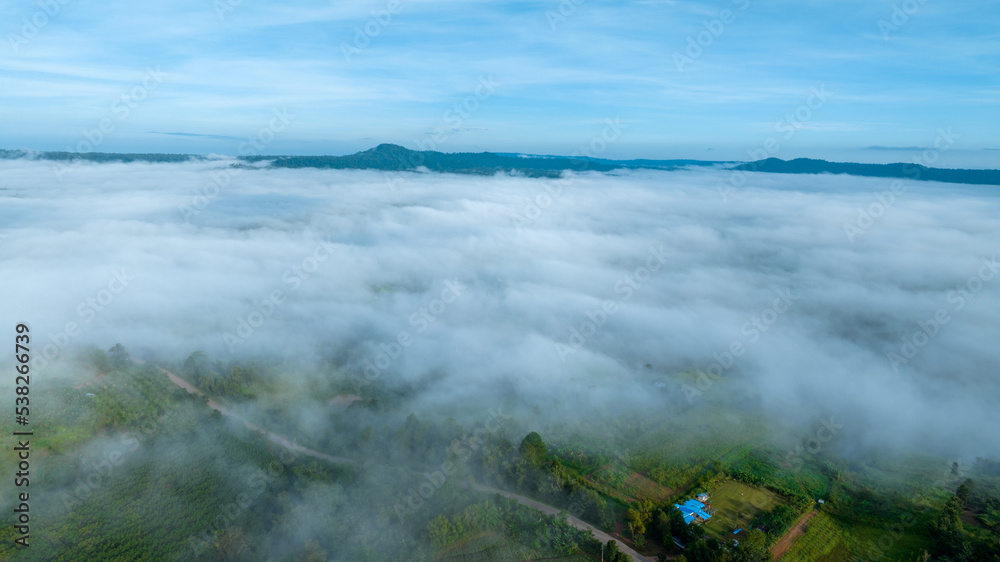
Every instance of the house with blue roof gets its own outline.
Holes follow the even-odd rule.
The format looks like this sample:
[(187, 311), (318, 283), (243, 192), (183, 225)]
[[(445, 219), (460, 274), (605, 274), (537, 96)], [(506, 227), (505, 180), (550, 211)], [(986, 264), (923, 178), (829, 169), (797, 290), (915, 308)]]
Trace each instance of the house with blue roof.
[(712, 516), (704, 509), (706, 508), (705, 504), (700, 501), (693, 499), (689, 499), (683, 504), (674, 504), (674, 507), (678, 508), (684, 517), (685, 523), (689, 524), (693, 521), (698, 520), (702, 522), (709, 520)]

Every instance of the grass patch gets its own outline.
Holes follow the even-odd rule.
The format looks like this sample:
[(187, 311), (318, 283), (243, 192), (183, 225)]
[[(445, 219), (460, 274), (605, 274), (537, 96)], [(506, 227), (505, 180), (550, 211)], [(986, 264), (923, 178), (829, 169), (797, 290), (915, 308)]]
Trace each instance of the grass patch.
[(664, 502), (674, 494), (674, 490), (668, 487), (662, 485), (636, 472), (632, 472), (630, 476), (625, 480), (623, 490), (629, 495), (637, 500), (650, 500), (654, 502)]
[(603, 494), (626, 504), (634, 503), (643, 500), (649, 500), (657, 503), (665, 501), (674, 494), (674, 490), (636, 472), (626, 470), (614, 465), (609, 465), (594, 471), (585, 478), (591, 484), (594, 489)]
[(804, 534), (797, 539), (781, 559), (786, 562), (807, 562), (833, 560), (841, 560), (845, 557), (833, 557), (848, 553), (846, 545), (842, 544), (845, 537), (844, 531), (838, 524), (835, 519), (824, 513), (818, 513), (809, 522)]
[(896, 535), (884, 529), (867, 525), (856, 525), (821, 512), (811, 519), (803, 535), (798, 537), (782, 558), (782, 562), (830, 562), (857, 557), (885, 560), (915, 560), (929, 545), (926, 538), (912, 532)]
[(728, 540), (735, 529), (740, 527), (747, 529), (755, 517), (771, 509), (780, 503), (784, 503), (780, 496), (771, 491), (731, 480), (725, 480), (714, 486), (709, 492), (712, 507), (716, 510), (715, 514), (704, 526), (707, 535), (720, 540)]
[(883, 560), (907, 560), (916, 559), (926, 549), (930, 548), (929, 541), (924, 537), (913, 532), (909, 532), (902, 535), (894, 535), (886, 529), (868, 526), (847, 527), (850, 549), (855, 555), (874, 557), (881, 555)]

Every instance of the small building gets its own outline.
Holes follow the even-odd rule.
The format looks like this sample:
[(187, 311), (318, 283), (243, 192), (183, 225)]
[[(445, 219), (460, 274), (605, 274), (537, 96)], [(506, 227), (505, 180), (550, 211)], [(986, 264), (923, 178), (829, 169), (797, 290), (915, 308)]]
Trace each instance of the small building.
[(742, 528), (738, 528), (732, 533), (733, 537), (733, 541), (734, 545), (738, 545), (741, 540), (748, 535), (746, 530)]
[(695, 521), (700, 522), (704, 522), (710, 519), (711, 515), (705, 511), (705, 504), (695, 499), (689, 499), (683, 504), (674, 504), (674, 507), (678, 508), (683, 516), (685, 523), (689, 524)]
[(708, 503), (709, 497), (707, 493), (696, 494), (696, 499), (700, 502), (704, 503)]

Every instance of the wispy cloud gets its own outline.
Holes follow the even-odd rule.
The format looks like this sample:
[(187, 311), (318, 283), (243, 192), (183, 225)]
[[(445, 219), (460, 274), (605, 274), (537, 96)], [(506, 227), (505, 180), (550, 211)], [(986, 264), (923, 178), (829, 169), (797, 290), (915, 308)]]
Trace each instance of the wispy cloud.
[(196, 137), (216, 139), (234, 140), (239, 141), (244, 139), (240, 137), (219, 135), (179, 132), (167, 132), (149, 131), (148, 134), (169, 135), (175, 136)]
[(864, 147), (864, 150), (879, 151), (906, 151), (910, 152), (917, 151), (930, 150), (930, 147), (910, 146), (895, 147), (889, 146), (879, 146), (875, 145), (875, 146)]
[[(418, 137), (480, 75), (493, 72), (506, 86), (467, 127), (481, 129), (476, 137), (454, 138), (453, 149), (485, 146), (493, 150), (559, 153), (588, 139), (592, 131), (559, 124), (617, 116), (634, 123), (630, 143), (616, 145), (622, 157), (671, 157), (664, 146), (753, 145), (760, 133), (754, 124), (775, 120), (811, 86), (823, 82), (839, 95), (827, 120), (844, 124), (894, 123), (883, 128), (811, 125), (814, 135), (802, 140), (843, 148), (875, 144), (889, 146), (919, 144), (919, 132), (909, 137), (898, 133), (962, 123), (968, 145), (990, 144), (994, 122), (979, 117), (995, 114), (996, 36), (970, 0), (925, 7), (887, 42), (876, 27), (885, 6), (848, 0), (849, 7), (810, 3), (807, 10), (754, 2), (681, 77), (670, 71), (669, 53), (685, 47), (724, 6), (698, 2), (582, 2), (555, 31), (545, 17), (551, 2), (479, 2), (476, 11), (456, 13), (453, 1), (408, 1), (353, 63), (342, 61), (337, 46), (351, 40), (379, 6), (362, 1), (286, 6), (243, 1), (220, 20), (210, 2), (180, 2), (139, 11), (120, 0), (110, 0), (100, 18), (68, 8), (24, 48), (0, 55), (0, 116), (5, 123), (0, 142), (11, 147), (61, 149), (149, 65), (160, 65), (172, 78), (106, 147), (128, 151), (128, 142), (146, 142), (142, 150), (177, 149), (180, 136), (141, 137), (145, 131), (193, 131), (212, 136), (188, 137), (197, 150), (221, 151), (274, 106), (294, 106), (303, 118), (286, 147), (312, 151), (327, 138), (339, 147), (360, 149), (363, 136), (397, 143)], [(37, 7), (4, 7), (5, 22), (17, 22)], [(927, 99), (948, 111), (928, 111)], [(827, 22), (820, 30), (809, 24), (817, 20)]]

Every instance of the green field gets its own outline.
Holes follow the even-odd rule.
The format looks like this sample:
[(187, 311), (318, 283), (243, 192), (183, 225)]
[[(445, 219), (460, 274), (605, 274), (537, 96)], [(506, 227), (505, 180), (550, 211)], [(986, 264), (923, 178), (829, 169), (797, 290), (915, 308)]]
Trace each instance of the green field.
[[(331, 454), (362, 452), (366, 469), (293, 455), (256, 433), (222, 418), (201, 399), (175, 387), (153, 364), (124, 363), (84, 390), (51, 382), (37, 387), (40, 438), (32, 442), (32, 483), (67, 492), (37, 496), (37, 512), (52, 515), (32, 522), (35, 542), (27, 559), (113, 558), (132, 552), (208, 560), (238, 554), (244, 559), (263, 559), (288, 544), (298, 558), (322, 560), (321, 552), (356, 560), (599, 560), (602, 546), (588, 533), (499, 496), (487, 499), (468, 494), (466, 478), (557, 507), (630, 543), (648, 557), (679, 554), (671, 539), (680, 536), (700, 562), (716, 559), (720, 548), (742, 551), (738, 560), (764, 560), (773, 544), (785, 550), (781, 560), (830, 562), (858, 558), (913, 562), (924, 550), (947, 553), (937, 532), (947, 502), (961, 499), (952, 538), (964, 539), (980, 560), (993, 560), (1000, 519), (1000, 464), (982, 459), (967, 465), (929, 456), (891, 457), (877, 451), (838, 457), (833, 446), (813, 454), (768, 436), (778, 431), (757, 416), (713, 405), (711, 416), (681, 416), (664, 419), (629, 418), (607, 413), (543, 431), (545, 439), (524, 421), (505, 415), (472, 446), (476, 428), (448, 419), (385, 416), (404, 395), (366, 387), (348, 412), (327, 408), (328, 398), (347, 389), (344, 377), (275, 393), (268, 379), (279, 366), (224, 364), (194, 353), (182, 368), (216, 392), (210, 394), (257, 424)], [(714, 516), (703, 525), (688, 525), (670, 507), (703, 491), (709, 493)], [(302, 403), (315, 403), (330, 431), (317, 436), (304, 433), (289, 413)], [(798, 537), (784, 531), (811, 508), (817, 511)], [(733, 546), (733, 530), (764, 524), (766, 536), (755, 531)], [(434, 481), (447, 462), (460, 466), (460, 476)], [(243, 408), (246, 395), (267, 394), (258, 408)], [(256, 490), (239, 509), (231, 508), (252, 481)], [(10, 555), (11, 528), (6, 528), (0, 558)], [(355, 530), (374, 524), (380, 531), (360, 536)], [(308, 537), (298, 531), (307, 522), (314, 532)], [(959, 499), (958, 484), (970, 482)], [(92, 439), (102, 447), (83, 447)], [(9, 449), (4, 462), (14, 463)]]
[(524, 545), (512, 542), (498, 532), (490, 531), (462, 541), (438, 553), (434, 559), (461, 562), (497, 562), (508, 560), (529, 559), (537, 553)]
[(820, 512), (810, 520), (804, 534), (797, 539), (781, 559), (787, 562), (832, 562), (838, 560), (842, 560), (847, 557), (848, 551), (844, 542), (845, 536), (843, 530), (831, 516)]
[(675, 492), (670, 488), (662, 485), (651, 479), (633, 471), (629, 471), (616, 466), (606, 466), (592, 472), (587, 478), (588, 482), (592, 483), (596, 489), (624, 503), (630, 503), (645, 500), (656, 502), (666, 501)]
[(712, 518), (703, 525), (707, 535), (720, 540), (728, 540), (735, 529), (740, 528), (748, 529), (750, 524), (756, 516), (783, 502), (781, 497), (771, 491), (730, 480), (726, 480), (714, 486), (709, 490), (711, 505), (716, 511)]
[(842, 521), (826, 513), (820, 512), (810, 520), (804, 534), (797, 539), (781, 559), (788, 562), (834, 562), (856, 556), (888, 560), (915, 560), (928, 545), (926, 539), (912, 533), (894, 535), (887, 530), (869, 526), (857, 525)]

